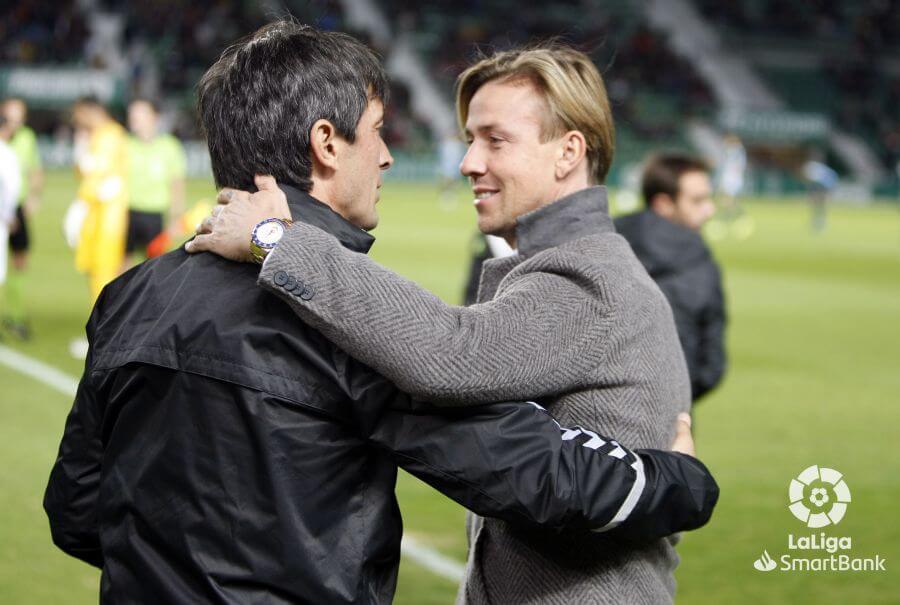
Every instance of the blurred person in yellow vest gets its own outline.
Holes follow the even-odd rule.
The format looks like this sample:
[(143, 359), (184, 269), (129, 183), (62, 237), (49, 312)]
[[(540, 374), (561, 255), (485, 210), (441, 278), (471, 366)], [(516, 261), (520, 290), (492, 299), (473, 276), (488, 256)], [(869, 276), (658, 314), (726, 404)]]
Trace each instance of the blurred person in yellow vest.
[(29, 220), (33, 217), (39, 206), (43, 189), (44, 175), (35, 132), (26, 125), (27, 107), (21, 98), (7, 98), (0, 106), (0, 113), (12, 134), (8, 144), (16, 156), (19, 165), (21, 185), (16, 203), (15, 214), (9, 235), (9, 249), (11, 253), (11, 269), (5, 286), (2, 323), (4, 331), (21, 340), (29, 340), (31, 331), (26, 312), (25, 298), (26, 276), (30, 239)]
[(128, 138), (125, 129), (112, 118), (104, 106), (95, 98), (81, 98), (74, 104), (72, 117), (76, 133), (76, 167), (81, 179), (77, 197), (86, 204), (86, 213), (80, 230), (76, 248), (76, 269), (87, 274), (92, 304), (96, 300), (104, 286), (120, 273), (124, 258), (127, 215)]
[(135, 99), (128, 106), (128, 126), (133, 136), (129, 137), (128, 206), (128, 225), (125, 249), (129, 266), (148, 256), (154, 256), (147, 249), (161, 234), (166, 241), (181, 234), (179, 222), (185, 207), (185, 184), (186, 162), (184, 149), (178, 139), (169, 134), (159, 132), (159, 110), (152, 101), (145, 99)]

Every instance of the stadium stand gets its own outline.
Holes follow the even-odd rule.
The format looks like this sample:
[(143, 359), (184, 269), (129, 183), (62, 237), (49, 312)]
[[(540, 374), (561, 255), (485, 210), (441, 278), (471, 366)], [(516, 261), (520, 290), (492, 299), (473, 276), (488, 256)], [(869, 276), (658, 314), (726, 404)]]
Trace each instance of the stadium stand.
[(703, 14), (727, 35), (734, 46), (739, 46), (769, 84), (796, 110), (821, 113), (829, 117), (837, 127), (859, 135), (872, 144), (885, 169), (894, 172), (900, 159), (900, 63), (896, 58), (900, 49), (900, 3), (896, 0), (862, 0), (854, 2), (831, 0), (797, 3), (774, 2), (769, 0), (742, 0), (724, 3), (711, 0), (697, 0), (697, 5)]
[[(172, 130), (183, 139), (198, 139), (194, 109), (194, 84), (226, 45), (278, 14), (288, 12), (300, 20), (328, 29), (341, 29), (364, 39), (384, 56), (394, 78), (385, 137), (398, 155), (433, 161), (435, 147), (452, 126), (453, 80), (478, 53), (555, 38), (590, 53), (604, 74), (617, 123), (617, 160), (610, 178), (615, 185), (625, 169), (654, 147), (694, 147), (714, 157), (716, 140), (732, 128), (721, 116), (734, 114), (722, 76), (729, 64), (711, 68), (702, 54), (690, 54), (676, 38), (678, 25), (662, 26), (654, 16), (662, 3), (567, 0), (546, 5), (524, 6), (513, 0), (419, 3), (407, 0), (247, 2), (167, 0), (151, 3), (114, 0), (43, 2), (26, 0), (0, 9), (0, 92), (9, 93), (10, 74), (17, 69), (93, 69), (89, 79), (120, 115), (127, 99), (139, 95), (162, 99)], [(738, 57), (773, 98), (762, 117), (754, 114), (744, 120), (770, 127), (758, 134), (760, 140), (783, 134), (786, 122), (801, 132), (789, 143), (794, 157), (815, 146), (846, 178), (860, 180), (869, 157), (876, 158), (865, 183), (892, 192), (900, 183), (900, 54), (900, 0), (816, 0), (812, 2), (673, 0), (664, 7), (682, 6), (694, 12), (699, 27), (714, 30), (722, 40), (721, 49)], [(73, 93), (50, 102), (39, 97), (31, 102), (35, 127), (46, 137), (66, 127), (60, 111)], [(756, 144), (752, 133), (746, 140), (754, 168), (789, 173), (782, 148)], [(419, 72), (397, 59), (400, 46), (412, 53)], [(422, 78), (429, 79), (438, 97), (421, 91)], [(368, 26), (374, 13), (387, 24), (380, 29)], [(441, 120), (432, 115), (437, 97), (442, 98)], [(819, 134), (805, 136), (811, 124)]]
[(0, 58), (5, 63), (26, 64), (65, 63), (80, 59), (81, 52), (88, 35), (87, 25), (74, 0), (49, 3), (38, 0), (22, 0), (7, 6), (0, 14)]
[(642, 23), (640, 14), (631, 3), (616, 3), (568, 1), (546, 6), (524, 7), (510, 0), (488, 3), (469, 2), (423, 5), (407, 0), (383, 0), (382, 5), (388, 14), (395, 15), (399, 29), (408, 33), (446, 95), (451, 97), (456, 76), (480, 53), (553, 39), (572, 45), (590, 54), (603, 72), (617, 121), (619, 163), (635, 161), (652, 145), (684, 145), (680, 125), (686, 118), (710, 113), (714, 108), (711, 93), (690, 65), (672, 52), (661, 38)]

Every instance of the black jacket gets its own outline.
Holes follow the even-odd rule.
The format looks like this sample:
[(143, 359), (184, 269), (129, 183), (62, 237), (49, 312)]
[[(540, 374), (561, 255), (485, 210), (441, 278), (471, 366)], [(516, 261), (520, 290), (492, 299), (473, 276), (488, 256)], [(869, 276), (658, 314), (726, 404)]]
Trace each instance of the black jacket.
[[(67, 553), (102, 568), (101, 601), (115, 603), (389, 603), (394, 596), (402, 523), (393, 491), (398, 465), (477, 513), (524, 524), (595, 529), (625, 517), (614, 532), (641, 542), (706, 523), (717, 498), (717, 487), (705, 467), (691, 457), (656, 451), (632, 452), (587, 430), (563, 429), (537, 404), (509, 403), (454, 410), (436, 410), (408, 399), (386, 380), (348, 356), (295, 317), (288, 306), (256, 286), (257, 266), (232, 263), (210, 254), (190, 256), (179, 250), (138, 266), (105, 288), (86, 327), (91, 348), (44, 500), (54, 542)], [(365, 252), (373, 240), (307, 195), (286, 186), (293, 215), (333, 233), (348, 247)], [(298, 284), (301, 276), (285, 276), (285, 283)]]
[(711, 390), (720, 382), (726, 367), (724, 335), (726, 318), (720, 271), (708, 248), (699, 234), (647, 210), (615, 219), (616, 230), (628, 240), (636, 255), (663, 292), (672, 307), (677, 329), (687, 362), (692, 385), (692, 396), (695, 401)]

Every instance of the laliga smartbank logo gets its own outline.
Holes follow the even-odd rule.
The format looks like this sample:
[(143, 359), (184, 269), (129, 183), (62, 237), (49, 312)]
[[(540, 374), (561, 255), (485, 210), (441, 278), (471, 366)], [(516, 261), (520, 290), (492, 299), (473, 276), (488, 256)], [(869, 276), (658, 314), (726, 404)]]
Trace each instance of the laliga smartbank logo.
[[(850, 555), (853, 545), (851, 536), (831, 536), (822, 531), (808, 535), (788, 533), (787, 545), (788, 551), (802, 551), (785, 553), (775, 559), (766, 550), (753, 564), (754, 568), (763, 572), (778, 570), (783, 572), (798, 571), (833, 571), (840, 572), (885, 571), (885, 560), (879, 554), (872, 557), (854, 557)], [(850, 490), (841, 473), (834, 469), (813, 465), (804, 470), (790, 482), (788, 492), (790, 512), (808, 528), (817, 529), (839, 524), (847, 512), (848, 504), (852, 501)]]
[(789, 487), (790, 510), (797, 519), (806, 523), (809, 528), (821, 528), (832, 524), (837, 525), (844, 516), (851, 498), (850, 491), (840, 472), (829, 468), (823, 468), (813, 465), (801, 472), (796, 478), (791, 480)]

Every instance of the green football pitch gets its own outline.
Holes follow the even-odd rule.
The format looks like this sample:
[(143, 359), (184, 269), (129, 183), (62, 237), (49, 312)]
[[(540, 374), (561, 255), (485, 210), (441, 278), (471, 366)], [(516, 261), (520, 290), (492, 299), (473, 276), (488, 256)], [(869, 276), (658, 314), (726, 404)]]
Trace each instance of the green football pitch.
[[(709, 526), (683, 537), (677, 574), (679, 603), (900, 603), (900, 514), (900, 446), (900, 212), (897, 205), (835, 206), (829, 210), (827, 230), (817, 236), (809, 232), (807, 206), (786, 200), (750, 200), (745, 207), (756, 228), (747, 238), (726, 237), (712, 244), (724, 270), (730, 316), (728, 339), (731, 366), (724, 384), (695, 410), (698, 450), (721, 484), (721, 500)], [(99, 576), (95, 570), (58, 552), (52, 545), (40, 500), (72, 398), (0, 362), (0, 512), (0, 603), (96, 603)], [(464, 190), (453, 208), (442, 207), (433, 186), (388, 182), (383, 191), (374, 257), (451, 302), (459, 302), (475, 217)], [(83, 364), (69, 357), (68, 342), (81, 333), (88, 311), (86, 281), (73, 270), (72, 255), (61, 238), (61, 217), (76, 188), (70, 173), (50, 173), (44, 204), (34, 223), (34, 247), (28, 292), (34, 337), (28, 344), (5, 339), (3, 345), (77, 378)], [(462, 509), (419, 482), (401, 473), (398, 488), (407, 537), (458, 562), (466, 558)], [(789, 512), (789, 481), (812, 464), (840, 470), (853, 497), (840, 524), (813, 531)], [(835, 553), (886, 559), (886, 571), (757, 571), (752, 564), (766, 551), (778, 562), (781, 556), (827, 558), (829, 552), (789, 550), (788, 539), (820, 534), (851, 537), (853, 548)], [(398, 604), (452, 603), (456, 584), (404, 557), (396, 597)], [(191, 200), (214, 196), (211, 184), (197, 180), (190, 185)]]

